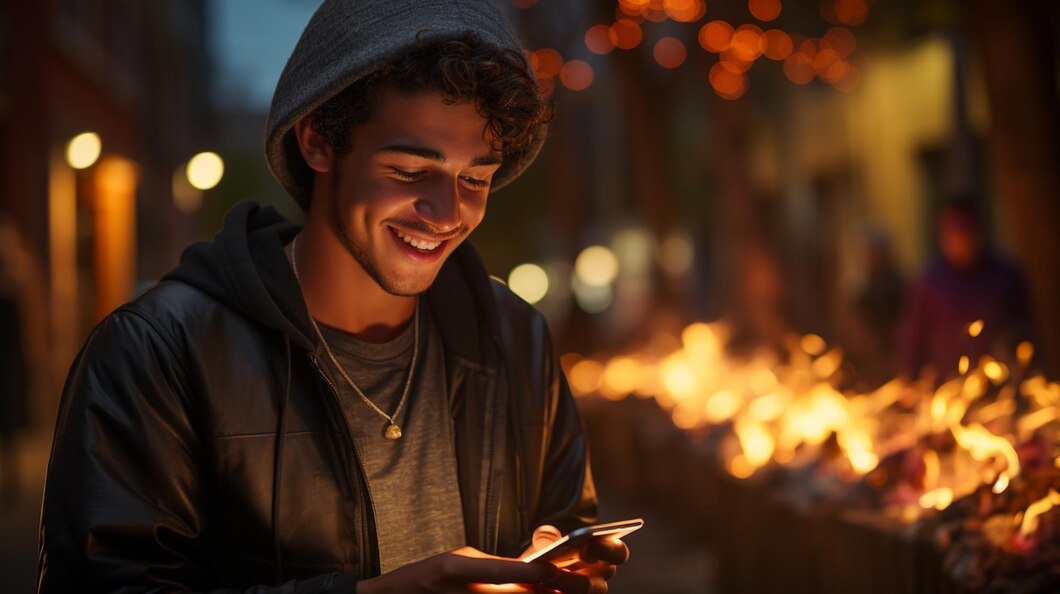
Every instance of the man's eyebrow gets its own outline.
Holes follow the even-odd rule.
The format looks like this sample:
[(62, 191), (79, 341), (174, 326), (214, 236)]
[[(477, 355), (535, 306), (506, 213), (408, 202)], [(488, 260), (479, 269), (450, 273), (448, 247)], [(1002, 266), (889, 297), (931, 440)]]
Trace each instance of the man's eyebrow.
[(440, 162), (445, 162), (445, 156), (440, 152), (436, 150), (420, 146), (403, 144), (393, 144), (382, 147), (375, 152), (379, 153), (390, 152), (401, 153)]
[[(415, 145), (403, 144), (394, 144), (384, 146), (375, 152), (380, 153), (390, 152), (406, 154), (438, 162), (445, 162), (446, 158), (444, 154), (434, 149)], [(502, 159), (498, 155), (490, 154), (476, 157), (472, 160), (471, 165), (476, 166), (496, 165), (501, 163)]]
[(477, 157), (472, 160), (471, 165), (476, 166), (496, 165), (502, 163), (502, 159), (496, 155), (491, 154)]

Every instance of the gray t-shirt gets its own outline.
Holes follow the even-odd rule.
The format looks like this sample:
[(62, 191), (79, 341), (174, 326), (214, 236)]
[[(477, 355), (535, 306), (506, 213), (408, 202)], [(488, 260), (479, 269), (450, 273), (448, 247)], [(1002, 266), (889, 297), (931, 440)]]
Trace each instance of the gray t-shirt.
[[(420, 297), (420, 320), (419, 353), (407, 401), (395, 420), (402, 430), (402, 437), (396, 440), (385, 439), (383, 434), (388, 422), (357, 395), (323, 352), (322, 357), (336, 378), (343, 412), (353, 431), (355, 444), (363, 460), (374, 507), (381, 570), (385, 573), (436, 554), (464, 546), (466, 542), (458, 482), (452, 423), (447, 396), (443, 346), (425, 300)], [(391, 416), (398, 405), (404, 388), (413, 351), (413, 324), (409, 323), (402, 333), (390, 342), (377, 344), (365, 342), (343, 331), (320, 324), (321, 331), (339, 362), (363, 393), (379, 408)]]

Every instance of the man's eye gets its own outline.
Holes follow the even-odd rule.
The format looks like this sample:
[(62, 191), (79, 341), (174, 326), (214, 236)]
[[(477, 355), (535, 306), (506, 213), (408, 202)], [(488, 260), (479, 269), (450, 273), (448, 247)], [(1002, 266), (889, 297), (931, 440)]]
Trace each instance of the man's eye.
[(393, 174), (399, 179), (410, 182), (419, 180), (425, 173), (421, 171), (407, 171), (395, 168), (392, 168)]
[(489, 180), (484, 179), (480, 179), (468, 176), (463, 176), (463, 180), (471, 186), (477, 189), (482, 189), (488, 187), (490, 183)]

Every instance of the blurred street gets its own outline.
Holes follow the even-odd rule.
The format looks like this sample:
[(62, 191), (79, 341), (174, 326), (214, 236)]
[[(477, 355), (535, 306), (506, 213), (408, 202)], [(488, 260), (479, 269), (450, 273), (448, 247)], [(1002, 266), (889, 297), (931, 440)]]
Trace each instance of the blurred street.
[(4, 501), (0, 507), (0, 592), (15, 594), (35, 592), (36, 576), (37, 532), (44, 481), (51, 440), (50, 431), (40, 431), (24, 438), (19, 449), (19, 490), (14, 501)]

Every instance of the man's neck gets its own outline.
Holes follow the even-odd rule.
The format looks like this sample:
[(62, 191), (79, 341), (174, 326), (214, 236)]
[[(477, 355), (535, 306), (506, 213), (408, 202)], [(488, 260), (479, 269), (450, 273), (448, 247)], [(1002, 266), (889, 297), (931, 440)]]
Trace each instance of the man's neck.
[(309, 221), (293, 242), (286, 247), (290, 255), (292, 246), (296, 246), (294, 255), (302, 292), (309, 314), (319, 322), (346, 332), (366, 342), (377, 343), (386, 342), (396, 337), (411, 320), (414, 313), (415, 297), (397, 296), (386, 292), (367, 273), (334, 233)]

